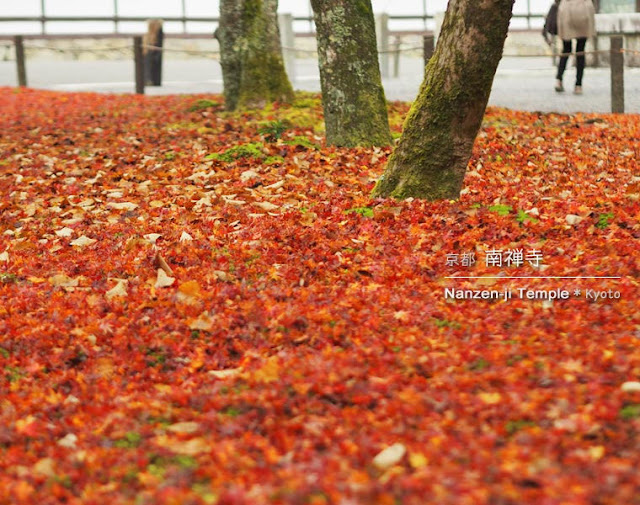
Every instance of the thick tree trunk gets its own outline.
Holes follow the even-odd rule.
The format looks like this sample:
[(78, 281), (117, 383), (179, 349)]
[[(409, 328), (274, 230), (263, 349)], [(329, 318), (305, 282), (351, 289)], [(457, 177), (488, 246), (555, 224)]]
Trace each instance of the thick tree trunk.
[(277, 101), (286, 102), (293, 100), (293, 90), (286, 74), (282, 56), (279, 30), (277, 20), (277, 0), (220, 0), (220, 21), (216, 36), (220, 44), (224, 88), (225, 104), (227, 110), (234, 110), (238, 108), (260, 108), (271, 102)]
[(389, 128), (387, 110), (378, 62), (374, 17), (370, 0), (311, 0), (316, 24), (323, 106), (325, 119), (327, 143), (341, 146), (374, 145), (389, 145), (392, 141)]
[(374, 189), (373, 196), (402, 198), (412, 197), (428, 199), (454, 199), (459, 197), (466, 169), (477, 133), (481, 125), (496, 69), (501, 58), (514, 0), (450, 0), (445, 16), (440, 37), (434, 54), (426, 68), (425, 75), (418, 97), (414, 103), (405, 122), (403, 134), (397, 148), (390, 158), (386, 170)]

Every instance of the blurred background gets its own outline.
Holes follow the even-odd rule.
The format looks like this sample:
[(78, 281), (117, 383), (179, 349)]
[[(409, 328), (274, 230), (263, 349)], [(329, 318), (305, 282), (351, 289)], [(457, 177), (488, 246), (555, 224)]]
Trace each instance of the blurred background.
[[(67, 91), (132, 92), (134, 84), (133, 59), (133, 36), (146, 33), (149, 18), (163, 19), (164, 43), (161, 86), (146, 88), (149, 94), (172, 93), (219, 93), (222, 89), (222, 78), (218, 58), (219, 47), (213, 36), (219, 12), (219, 0), (22, 0), (18, 1), (0, 0), (0, 86), (15, 86), (19, 80), (16, 70), (17, 56), (15, 35), (24, 36), (23, 60), (27, 86)], [(491, 103), (528, 110), (576, 110), (606, 112), (609, 108), (609, 73), (605, 69), (592, 71), (593, 78), (585, 84), (587, 93), (592, 85), (590, 101), (573, 102), (574, 98), (550, 93), (554, 67), (553, 49), (544, 42), (541, 32), (545, 16), (553, 0), (515, 0), (513, 15), (502, 61), (496, 76)], [(380, 64), (388, 99), (411, 100), (417, 92), (424, 70), (424, 37), (437, 35), (448, 0), (372, 0), (377, 23)], [(311, 91), (320, 90), (312, 11), (308, 0), (279, 0), (283, 52), (288, 73), (295, 88)], [(592, 66), (607, 64), (610, 33), (624, 34), (627, 66), (636, 67), (640, 65), (640, 0), (599, 0), (594, 2), (598, 12), (597, 29), (603, 35), (589, 42), (588, 49), (601, 51), (588, 57)], [(640, 91), (635, 67), (627, 71), (625, 93), (632, 110), (640, 108)]]

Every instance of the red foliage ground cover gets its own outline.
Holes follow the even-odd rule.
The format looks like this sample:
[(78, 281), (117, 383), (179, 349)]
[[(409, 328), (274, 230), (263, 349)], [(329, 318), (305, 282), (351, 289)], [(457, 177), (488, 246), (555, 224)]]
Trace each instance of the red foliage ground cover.
[[(5, 89), (0, 90), (0, 504), (493, 504), (626, 504), (640, 501), (639, 449), (640, 405), (640, 316), (638, 308), (640, 170), (637, 166), (640, 119), (636, 116), (563, 116), (489, 110), (476, 145), (461, 199), (434, 203), (371, 200), (368, 195), (390, 150), (327, 148), (313, 127), (320, 116), (317, 100), (304, 99), (294, 108), (234, 116), (223, 113), (217, 96), (197, 103), (194, 97), (145, 98)], [(443, 290), (453, 288), (571, 290), (569, 300), (446, 300)], [(543, 266), (486, 266), (487, 250), (541, 250)], [(613, 276), (621, 279), (494, 279), (489, 276)], [(478, 262), (472, 268), (446, 264), (448, 256), (473, 252)], [(585, 289), (618, 291), (620, 299), (586, 299)], [(396, 132), (407, 106), (392, 104)], [(480, 280), (447, 279), (465, 275), (482, 276)], [(281, 132), (285, 118), (294, 124)]]

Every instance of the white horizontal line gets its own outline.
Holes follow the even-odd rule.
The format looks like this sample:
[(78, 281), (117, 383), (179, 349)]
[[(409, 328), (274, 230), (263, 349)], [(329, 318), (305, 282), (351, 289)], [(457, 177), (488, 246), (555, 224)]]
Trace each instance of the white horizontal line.
[[(112, 87), (116, 86), (119, 87), (134, 87), (136, 83), (132, 82), (116, 82), (94, 83), (77, 83), (59, 84), (49, 85), (51, 89), (72, 90), (79, 90), (91, 88)], [(43, 86), (47, 86), (46, 84)]]
[[(97, 89), (101, 88), (126, 87), (135, 88), (135, 82), (131, 81), (114, 81), (112, 82), (95, 82), (73, 83), (62, 83), (49, 85), (50, 89), (69, 90)], [(174, 86), (194, 86), (206, 84), (216, 84), (220, 85), (224, 82), (220, 79), (210, 79), (203, 81), (172, 81), (166, 80), (163, 82), (163, 86), (171, 87)], [(319, 76), (315, 75), (306, 75), (295, 78), (294, 81), (319, 81)]]
[(623, 277), (617, 276), (513, 276), (509, 277), (499, 276), (448, 276), (447, 279), (502, 279), (506, 280), (511, 279), (620, 279)]

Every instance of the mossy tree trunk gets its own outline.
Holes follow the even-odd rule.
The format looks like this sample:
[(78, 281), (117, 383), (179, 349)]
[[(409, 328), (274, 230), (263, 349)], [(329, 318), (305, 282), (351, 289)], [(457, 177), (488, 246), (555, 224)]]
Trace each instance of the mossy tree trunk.
[(396, 149), (390, 158), (386, 170), (374, 189), (373, 196), (403, 198), (412, 197), (432, 200), (441, 199), (455, 199), (459, 197), (472, 148), (483, 118), (495, 73), (500, 60), (512, 12), (513, 0), (450, 0), (445, 16), (435, 52), (427, 66), (419, 94), (405, 121), (403, 134)]
[(392, 141), (389, 128), (386, 102), (379, 69), (374, 18), (370, 0), (311, 0), (316, 25), (321, 83), (327, 143), (340, 146), (354, 146), (389, 145)]
[(219, 42), (220, 46), (224, 88), (225, 106), (228, 110), (235, 110), (239, 108), (262, 108), (268, 103), (277, 101), (288, 102), (293, 99), (293, 90), (286, 73), (283, 60), (277, 16), (277, 0), (220, 0), (220, 23), (215, 35)]

